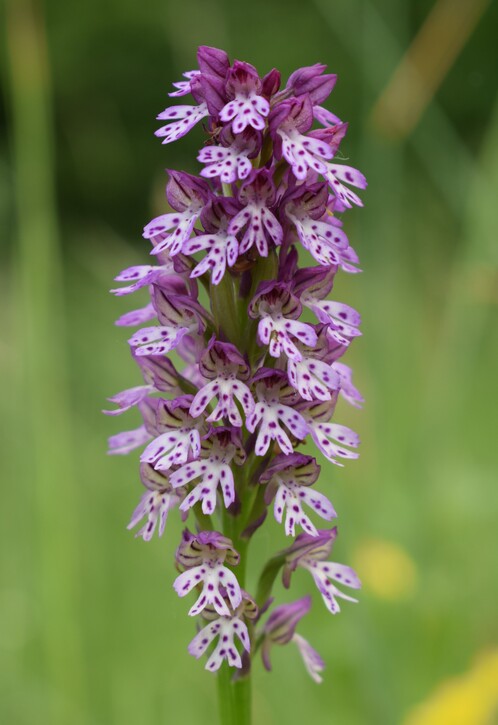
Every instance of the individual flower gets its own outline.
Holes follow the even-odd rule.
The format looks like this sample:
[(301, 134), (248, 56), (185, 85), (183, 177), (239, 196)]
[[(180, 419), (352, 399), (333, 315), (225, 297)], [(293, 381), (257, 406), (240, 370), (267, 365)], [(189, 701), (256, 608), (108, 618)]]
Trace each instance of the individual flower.
[(220, 119), (225, 122), (231, 122), (233, 133), (240, 134), (249, 126), (257, 130), (263, 130), (265, 126), (265, 118), (269, 115), (270, 107), (268, 100), (261, 95), (263, 84), (254, 67), (248, 63), (236, 61), (229, 70), (226, 82), (226, 93), (231, 100), (223, 107), (220, 113)]
[(358, 312), (351, 307), (339, 302), (323, 299), (331, 292), (337, 270), (336, 266), (317, 268), (306, 268), (298, 271), (293, 280), (294, 285), (293, 292), (298, 295), (302, 305), (313, 311), (319, 322), (329, 325), (328, 334), (333, 336), (339, 342), (347, 345), (349, 339), (362, 335), (359, 329), (361, 318)]
[(305, 533), (299, 535), (294, 543), (289, 549), (283, 573), (284, 586), (289, 586), (292, 573), (299, 567), (306, 569), (310, 572), (328, 610), (333, 614), (339, 613), (340, 607), (337, 598), (341, 598), (348, 601), (357, 602), (357, 600), (344, 593), (334, 585), (333, 580), (354, 589), (361, 589), (361, 583), (353, 569), (344, 565), (329, 561), (325, 561), (330, 555), (337, 533), (337, 528), (329, 530), (319, 530), (315, 536), (311, 536)]
[(297, 407), (305, 422), (313, 440), (319, 449), (329, 461), (339, 466), (343, 466), (342, 460), (349, 459), (357, 459), (360, 454), (345, 447), (357, 448), (359, 444), (359, 436), (348, 427), (330, 422), (337, 400), (333, 398), (329, 401), (314, 401), (310, 402), (304, 401), (299, 402)]
[(274, 497), (274, 517), (280, 524), (285, 510), (285, 532), (287, 536), (295, 536), (295, 525), (301, 526), (303, 530), (312, 536), (317, 536), (318, 532), (315, 526), (302, 509), (302, 504), (306, 504), (323, 519), (329, 521), (336, 517), (336, 513), (331, 503), (324, 495), (309, 487), (315, 483), (319, 475), (320, 468), (312, 457), (295, 453), (288, 455), (280, 454), (275, 457), (260, 478), (260, 484), (266, 484), (265, 499), (269, 504)]
[(234, 427), (242, 427), (242, 419), (237, 404), (237, 401), (247, 417), (252, 413), (255, 405), (250, 390), (244, 381), (248, 380), (250, 372), (247, 364), (233, 344), (216, 341), (213, 336), (200, 362), (200, 371), (203, 376), (210, 381), (203, 386), (195, 396), (190, 409), (190, 414), (195, 417), (200, 415), (214, 398), (218, 397), (218, 402), (215, 408), (206, 419), (211, 422), (216, 422), (226, 417)]
[(135, 332), (128, 341), (137, 356), (162, 355), (169, 352), (177, 347), (182, 339), (186, 335), (202, 333), (205, 328), (205, 324), (202, 318), (204, 311), (201, 306), (188, 296), (167, 294), (161, 287), (154, 286), (152, 297), (154, 306), (160, 325), (142, 328)]
[(334, 392), (340, 389), (341, 381), (340, 374), (334, 368), (331, 362), (344, 351), (344, 344), (339, 344), (328, 336), (328, 326), (317, 326), (316, 331), (317, 342), (315, 346), (297, 344), (300, 359), (289, 359), (287, 369), (289, 381), (304, 400), (330, 400)]
[(324, 161), (332, 158), (334, 154), (333, 150), (325, 141), (314, 137), (313, 132), (307, 135), (303, 135), (310, 130), (313, 122), (313, 110), (310, 96), (306, 94), (298, 97), (285, 100), (275, 106), (270, 115), (269, 122), (270, 129), (281, 150), (281, 154), (289, 164), (296, 179), (304, 181), (311, 170), (318, 174), (327, 171)]
[(147, 224), (143, 233), (144, 238), (152, 240), (154, 247), (151, 253), (157, 255), (167, 250), (172, 257), (180, 253), (183, 245), (190, 237), (194, 227), (211, 195), (210, 189), (205, 181), (186, 173), (168, 170), (169, 181), (166, 187), (166, 199), (174, 211), (157, 217)]
[(264, 628), (264, 635), (261, 652), (264, 666), (269, 671), (271, 670), (270, 651), (273, 645), (284, 645), (292, 642), (296, 644), (308, 672), (314, 681), (318, 683), (322, 681), (320, 673), (324, 668), (324, 662), (320, 656), (303, 637), (296, 633), (295, 630), (299, 622), (309, 611), (311, 607), (311, 597), (306, 596), (296, 601), (275, 607), (268, 618)]
[(240, 616), (233, 615), (225, 617), (221, 617), (207, 624), (194, 638), (188, 646), (189, 653), (198, 659), (202, 656), (213, 641), (218, 637), (218, 643), (206, 662), (205, 669), (212, 672), (218, 671), (225, 659), (231, 667), (242, 668), (242, 660), (235, 643), (237, 637), (246, 653), (250, 651), (250, 639), (247, 626)]
[(159, 434), (147, 447), (141, 455), (141, 461), (153, 464), (157, 470), (164, 471), (176, 466), (182, 465), (188, 461), (189, 457), (198, 458), (201, 452), (201, 437), (207, 433), (207, 425), (202, 417), (192, 418), (189, 413), (190, 406), (193, 399), (193, 395), (183, 395), (171, 401), (161, 399), (158, 403), (156, 410), (155, 427)]
[(295, 190), (287, 195), (285, 209), (286, 216), (294, 224), (298, 237), (302, 244), (320, 264), (326, 266), (339, 265), (344, 254), (349, 248), (349, 241), (342, 229), (331, 222), (331, 218), (327, 213), (328, 191), (326, 185), (321, 183), (317, 183), (310, 186)]
[(141, 537), (147, 542), (151, 539), (157, 527), (159, 536), (163, 535), (169, 511), (177, 506), (182, 499), (185, 493), (184, 489), (179, 488), (175, 490), (171, 485), (166, 475), (157, 471), (150, 465), (143, 462), (140, 467), (140, 475), (142, 483), (148, 490), (143, 494), (137, 507), (134, 512), (127, 529), (133, 529), (143, 518), (147, 518), (147, 522), (134, 536)]
[[(218, 643), (211, 653), (205, 665), (206, 670), (214, 672), (219, 669), (225, 659), (230, 666), (240, 669), (244, 667), (244, 661), (251, 651), (251, 639), (246, 622), (253, 623), (259, 617), (259, 610), (254, 600), (245, 590), (241, 590), (242, 599), (240, 603), (230, 616), (219, 617), (212, 605), (207, 605), (202, 614), (203, 618), (218, 626), (212, 626), (208, 625), (202, 629), (189, 645), (188, 649), (189, 653), (198, 659), (207, 649), (212, 642), (218, 637)], [(239, 651), (239, 643), (242, 647), (242, 657)], [(228, 602), (226, 591), (223, 598)], [(223, 596), (223, 587), (219, 588)]]
[(206, 255), (197, 265), (190, 274), (192, 278), (200, 277), (207, 272), (211, 272), (211, 280), (214, 285), (219, 285), (226, 271), (227, 266), (232, 267), (237, 259), (239, 246), (237, 238), (229, 231), (229, 224), (231, 216), (237, 209), (234, 200), (229, 198), (220, 198), (206, 207), (202, 214), (202, 221), (205, 232), (194, 237), (183, 245), (183, 252), (187, 255), (192, 255), (200, 251), (206, 251)]
[(236, 235), (245, 228), (245, 232), (239, 245), (239, 254), (243, 254), (255, 246), (260, 256), (267, 257), (269, 252), (268, 243), (270, 239), (277, 247), (281, 244), (283, 237), (282, 227), (270, 208), (275, 202), (275, 189), (269, 170), (254, 171), (248, 179), (241, 186), (238, 193), (238, 201), (243, 207), (231, 220), (229, 226), (229, 233)]
[(217, 427), (212, 430), (208, 438), (202, 443), (201, 458), (187, 463), (171, 474), (170, 480), (174, 488), (182, 487), (200, 478), (200, 480), (186, 497), (181, 506), (181, 511), (186, 511), (201, 500), (203, 513), (210, 514), (215, 510), (216, 506), (218, 488), (220, 488), (225, 507), (228, 508), (235, 500), (234, 478), (231, 466), (232, 462), (239, 466), (244, 463), (246, 456), (241, 444), (239, 435), (233, 428)]
[[(236, 577), (232, 571), (225, 566), (225, 562), (231, 566), (237, 565), (240, 559), (239, 555), (233, 547), (231, 540), (214, 531), (203, 531), (194, 536), (186, 529), (176, 555), (177, 564), (186, 570), (178, 576), (173, 585), (180, 598), (185, 596), (196, 587), (203, 586), (198, 598), (189, 611), (189, 616), (195, 616), (199, 614), (208, 606), (212, 606), (219, 615), (229, 617), (231, 613), (225, 601), (224, 596), (228, 598), (232, 610), (236, 609), (242, 601), (242, 594)], [(219, 591), (222, 586), (223, 592)]]
[(228, 184), (248, 177), (252, 169), (251, 159), (258, 155), (261, 144), (260, 134), (252, 129), (247, 129), (237, 136), (232, 135), (231, 130), (227, 129), (220, 134), (219, 139), (222, 145), (206, 146), (200, 150), (197, 160), (207, 165), (201, 172), (201, 176), (211, 179), (219, 177), (222, 183)]
[(260, 319), (258, 326), (258, 337), (261, 345), (268, 345), (268, 351), (272, 357), (279, 358), (283, 352), (290, 359), (297, 361), (302, 360), (302, 355), (295, 343), (296, 339), (312, 348), (317, 343), (317, 336), (312, 326), (297, 320), (301, 313), (301, 306), (298, 298), (293, 295), (288, 284), (281, 282), (265, 282), (260, 286), (248, 309), (249, 316), (255, 319)]
[(246, 427), (252, 434), (259, 427), (257, 438), (255, 444), (255, 454), (261, 456), (265, 455), (272, 440), (277, 442), (282, 452), (288, 454), (293, 453), (293, 447), (289, 434), (300, 440), (304, 439), (308, 432), (308, 428), (304, 419), (292, 406), (297, 402), (297, 394), (289, 384), (285, 371), (261, 368), (252, 379), (255, 389), (257, 402), (254, 411), (246, 420)]

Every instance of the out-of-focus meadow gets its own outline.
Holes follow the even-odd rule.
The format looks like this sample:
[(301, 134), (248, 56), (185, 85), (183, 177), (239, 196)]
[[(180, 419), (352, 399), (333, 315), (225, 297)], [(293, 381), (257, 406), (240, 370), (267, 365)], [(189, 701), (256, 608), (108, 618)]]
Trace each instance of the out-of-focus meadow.
[[(328, 107), (351, 125), (342, 150), (370, 179), (363, 209), (346, 214), (346, 230), (363, 263), (363, 275), (340, 278), (335, 295), (362, 311), (364, 335), (347, 354), (367, 403), (363, 412), (340, 407), (335, 417), (362, 435), (361, 459), (342, 469), (324, 464), (321, 481), (340, 514), (336, 558), (356, 566), (364, 583), (359, 606), (346, 603), (340, 616), (331, 617), (316, 594), (313, 611), (299, 630), (319, 649), (327, 663), (324, 684), (315, 686), (291, 647), (274, 651), (272, 675), (255, 668), (254, 705), (256, 721), (267, 724), (312, 722), (316, 725), (488, 725), (498, 722), (498, 414), (497, 257), (498, 205), (497, 4), (483, 0), (254, 0), (246, 4), (217, 0), (83, 2), (6, 0), (3, 16), (0, 187), (1, 282), (0, 286), (1, 460), (0, 593), (0, 721), (6, 725), (114, 725), (215, 722), (216, 709), (214, 679), (185, 651), (194, 629), (172, 589), (172, 556), (181, 526), (172, 515), (165, 537), (146, 545), (125, 529), (140, 492), (136, 456), (106, 457), (106, 436), (137, 424), (135, 417), (110, 419), (100, 415), (107, 396), (141, 382), (127, 351), (126, 332), (112, 324), (131, 304), (108, 295), (113, 276), (125, 266), (148, 262), (148, 246), (141, 238), (141, 227), (162, 209), (166, 166), (196, 172), (200, 129), (174, 145), (162, 146), (152, 135), (172, 82), (194, 65), (197, 44), (216, 45), (266, 71), (277, 65), (286, 77), (295, 67), (321, 61), (340, 76)], [(261, 557), (283, 546), (283, 532), (269, 525), (260, 531), (255, 549)], [(312, 581), (302, 571), (286, 601), (308, 592)]]

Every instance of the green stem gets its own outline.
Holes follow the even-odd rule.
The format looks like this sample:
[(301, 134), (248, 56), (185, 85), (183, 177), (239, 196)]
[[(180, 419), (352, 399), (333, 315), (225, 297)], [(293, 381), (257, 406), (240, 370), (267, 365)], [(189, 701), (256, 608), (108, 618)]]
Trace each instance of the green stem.
[(233, 683), (233, 721), (234, 725), (251, 725), (251, 680), (249, 674), (244, 677), (237, 680)]
[(239, 349), (244, 337), (244, 328), (240, 324), (240, 318), (238, 292), (238, 280), (233, 277), (231, 273), (227, 271), (218, 285), (211, 285), (210, 290), (210, 297), (215, 323), (216, 334), (218, 339), (223, 339), (223, 336)]
[(233, 695), (230, 669), (226, 662), (224, 662), (219, 671), (217, 677), (218, 703), (219, 709), (220, 725), (233, 725), (237, 722), (234, 718)]
[(194, 513), (196, 521), (201, 531), (213, 530), (214, 528), (211, 516), (203, 513), (201, 506), (199, 503), (194, 506)]
[(284, 565), (287, 553), (283, 552), (278, 554), (268, 561), (261, 574), (258, 584), (256, 598), (257, 607), (262, 607), (268, 599), (270, 595), (276, 578), (282, 566)]

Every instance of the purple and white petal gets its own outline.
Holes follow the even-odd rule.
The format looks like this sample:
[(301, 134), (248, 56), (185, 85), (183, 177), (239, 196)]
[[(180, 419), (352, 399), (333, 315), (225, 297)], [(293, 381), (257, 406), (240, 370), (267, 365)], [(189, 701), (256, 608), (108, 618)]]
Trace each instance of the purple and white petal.
[(265, 127), (265, 118), (268, 116), (270, 108), (268, 101), (264, 98), (255, 94), (246, 97), (242, 94), (238, 94), (235, 98), (224, 106), (220, 113), (220, 119), (225, 122), (232, 122), (232, 128), (235, 134), (242, 133), (248, 125), (257, 130), (263, 130)]
[(252, 170), (252, 165), (248, 157), (247, 152), (234, 146), (225, 147), (219, 146), (207, 146), (200, 150), (197, 160), (206, 165), (204, 169), (200, 172), (201, 176), (209, 179), (219, 177), (222, 183), (232, 183), (238, 180), (246, 179)]
[(119, 415), (125, 412), (135, 406), (154, 391), (153, 385), (145, 385), (143, 386), (137, 386), (120, 392), (113, 396), (108, 398), (108, 401), (116, 404), (118, 408), (114, 410), (104, 410), (103, 412), (108, 415)]
[(150, 303), (142, 308), (137, 309), (124, 314), (116, 320), (115, 325), (120, 326), (130, 326), (130, 327), (143, 324), (156, 318), (157, 313), (153, 305)]
[(154, 283), (158, 283), (174, 274), (174, 270), (172, 261), (160, 266), (142, 265), (129, 267), (121, 272), (115, 279), (117, 281), (127, 281), (132, 283), (128, 286), (112, 289), (111, 292), (117, 296), (122, 296), (130, 294), (144, 287), (147, 287)]
[(316, 400), (330, 400), (332, 396), (332, 392), (340, 388), (340, 379), (339, 375), (331, 366), (321, 360), (310, 358), (304, 358), (298, 362), (289, 358), (288, 365), (288, 370), (289, 380), (292, 386), (298, 391), (302, 398), (309, 401)]
[(328, 183), (333, 194), (348, 208), (352, 208), (353, 204), (359, 206), (363, 206), (362, 200), (344, 184), (347, 183), (361, 189), (365, 189), (367, 185), (366, 177), (360, 172), (352, 167), (340, 164), (327, 163), (325, 166), (325, 171), (321, 172)]
[(150, 223), (145, 226), (142, 237), (153, 240), (154, 247), (150, 253), (156, 255), (168, 250), (170, 255), (174, 256), (181, 252), (184, 244), (190, 237), (195, 224), (201, 213), (202, 209), (202, 204), (194, 205), (182, 212), (177, 212), (165, 214), (153, 219)]
[(317, 651), (310, 645), (308, 641), (298, 634), (295, 633), (292, 640), (297, 646), (305, 665), (306, 669), (311, 677), (316, 683), (320, 684), (323, 680), (320, 674), (325, 668), (325, 663)]
[(159, 536), (163, 535), (169, 510), (177, 506), (182, 497), (179, 492), (162, 490), (164, 491), (148, 491), (143, 494), (139, 504), (132, 515), (130, 522), (127, 528), (130, 529), (134, 528), (143, 518), (147, 518), (147, 522), (144, 525), (135, 535), (135, 537), (142, 537), (144, 541), (148, 541), (152, 538), (157, 526)]
[(139, 428), (129, 431), (122, 432), (109, 437), (108, 440), (108, 455), (125, 455), (148, 442), (152, 437), (143, 424)]
[(157, 120), (167, 120), (172, 122), (162, 127), (155, 132), (155, 136), (163, 139), (162, 143), (167, 144), (177, 140), (185, 135), (200, 121), (204, 118), (209, 115), (208, 107), (204, 102), (197, 106), (181, 105), (168, 107), (167, 109), (157, 116)]
[(182, 76), (188, 79), (185, 81), (174, 82), (173, 86), (176, 90), (167, 94), (171, 97), (180, 97), (189, 94), (191, 91), (191, 80), (200, 74), (200, 71), (196, 70), (183, 72)]
[(167, 353), (174, 349), (179, 343), (183, 336), (189, 332), (189, 327), (181, 327), (177, 328), (170, 326), (153, 326), (138, 330), (128, 341), (131, 347), (135, 348), (135, 353), (137, 356), (148, 355), (162, 355)]
[(344, 399), (356, 408), (361, 408), (364, 402), (364, 398), (352, 382), (352, 369), (343, 363), (335, 361), (332, 365), (333, 370), (339, 375), (340, 381), (340, 393)]
[(345, 445), (355, 448), (359, 445), (359, 436), (352, 430), (344, 426), (337, 424), (323, 423), (310, 421), (308, 424), (310, 429), (313, 440), (328, 460), (337, 465), (343, 466), (341, 460), (352, 459), (356, 459), (360, 456), (356, 451), (352, 451), (344, 447)]
[(333, 157), (333, 152), (329, 145), (325, 142), (312, 137), (304, 136), (295, 129), (286, 130), (282, 128), (277, 131), (282, 141), (282, 154), (291, 167), (294, 175), (299, 181), (305, 181), (310, 170), (323, 175), (327, 170), (325, 161)]

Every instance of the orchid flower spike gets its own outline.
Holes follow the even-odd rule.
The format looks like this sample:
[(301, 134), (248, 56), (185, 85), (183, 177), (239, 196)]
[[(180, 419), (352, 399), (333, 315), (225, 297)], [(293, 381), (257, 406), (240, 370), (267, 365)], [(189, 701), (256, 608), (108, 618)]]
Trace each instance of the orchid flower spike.
[[(273, 646), (294, 643), (312, 680), (321, 683), (324, 660), (297, 629), (313, 604), (309, 595), (273, 606), (273, 586), (280, 573), (287, 589), (297, 575), (314, 582), (329, 613), (338, 614), (341, 601), (357, 601), (349, 594), (361, 587), (353, 569), (330, 559), (336, 537), (333, 474), (358, 458), (359, 435), (339, 421), (344, 403), (360, 409), (364, 400), (343, 357), (361, 336), (361, 313), (335, 296), (335, 276), (360, 272), (358, 255), (350, 242), (344, 213), (361, 206), (366, 180), (360, 171), (342, 162), (338, 152), (349, 126), (325, 105), (338, 79), (320, 63), (295, 70), (284, 84), (275, 67), (262, 75), (251, 63), (230, 59), (224, 50), (201, 45), (195, 63), (172, 85), (171, 104), (157, 116), (162, 124), (155, 134), (166, 146), (195, 131), (198, 139), (197, 173), (168, 169), (164, 205), (142, 230), (151, 255), (117, 273), (114, 296), (145, 295), (143, 302), (117, 319), (117, 326), (128, 328), (128, 347), (141, 375), (124, 390), (110, 396), (110, 417), (138, 410), (139, 424), (109, 437), (109, 454), (123, 455), (139, 449), (142, 492), (128, 526), (145, 542), (165, 534), (168, 518), (179, 517), (185, 524), (175, 556), (177, 575), (172, 584), (198, 629), (187, 650), (197, 660), (205, 655), (208, 672), (231, 669), (239, 679), (248, 678), (259, 650), (265, 668), (270, 671)], [(274, 557), (263, 563), (254, 595), (245, 590), (249, 539), (267, 522), (270, 509), (281, 527)], [(318, 450), (324, 472), (312, 453)]]

